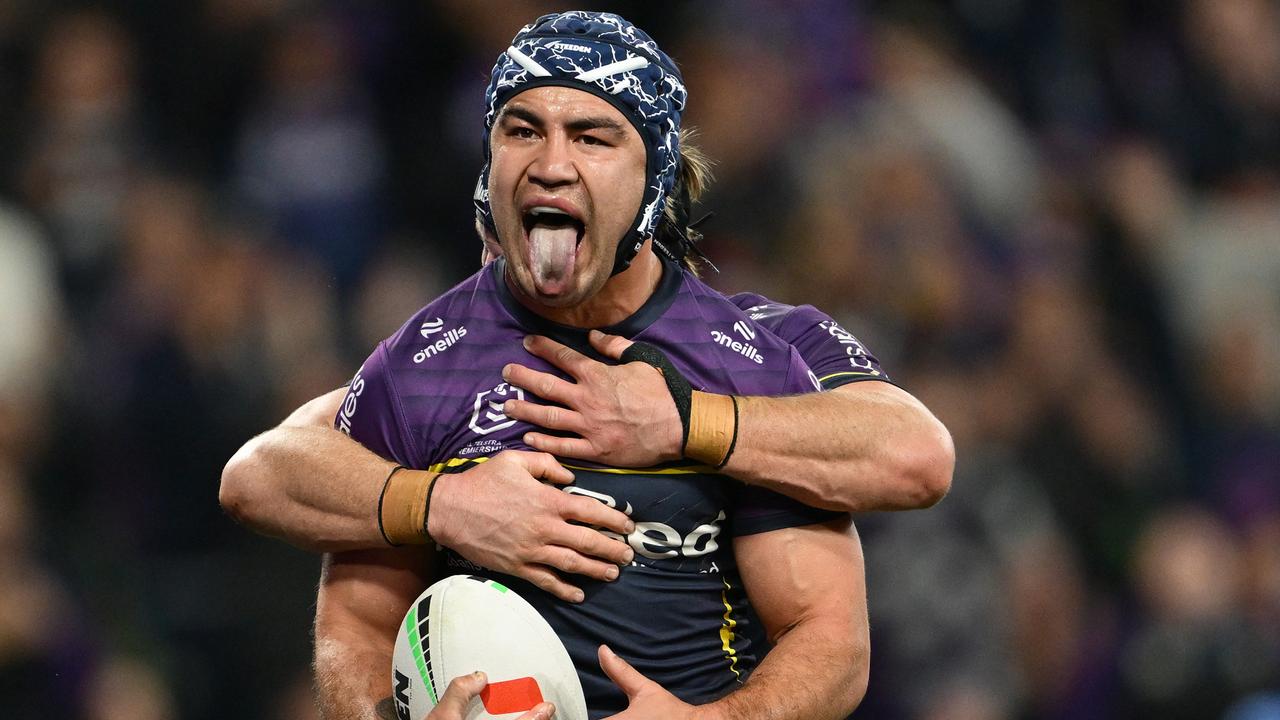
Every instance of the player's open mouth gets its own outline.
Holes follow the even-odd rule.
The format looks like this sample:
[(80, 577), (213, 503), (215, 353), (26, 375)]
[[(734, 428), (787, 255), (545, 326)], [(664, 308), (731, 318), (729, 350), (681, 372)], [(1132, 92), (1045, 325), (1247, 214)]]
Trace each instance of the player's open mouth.
[(578, 248), (585, 234), (585, 224), (565, 209), (548, 205), (535, 205), (525, 211), (522, 218), (526, 239), (527, 262), (539, 293), (549, 296), (560, 295), (570, 287), (576, 265)]
[(526, 235), (539, 226), (554, 230), (561, 230), (572, 227), (576, 233), (575, 244), (581, 241), (585, 228), (584, 224), (568, 212), (558, 208), (546, 206), (535, 206), (524, 213), (523, 222)]

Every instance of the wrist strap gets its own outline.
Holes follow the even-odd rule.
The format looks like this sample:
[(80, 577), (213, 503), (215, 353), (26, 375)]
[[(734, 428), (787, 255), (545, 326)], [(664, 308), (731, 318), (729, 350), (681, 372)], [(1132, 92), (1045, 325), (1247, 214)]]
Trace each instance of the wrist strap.
[(685, 456), (720, 469), (728, 462), (735, 448), (738, 434), (738, 401), (736, 396), (693, 391), (691, 401), (691, 415), (689, 431), (684, 452)]
[(411, 544), (419, 545), (428, 543), (427, 522), (431, 494), (439, 474), (396, 466), (389, 474), (379, 498), (378, 511), (379, 528), (388, 545), (397, 546)]
[(654, 366), (662, 375), (674, 402), (682, 425), (682, 453), (686, 457), (720, 469), (727, 463), (736, 445), (738, 429), (738, 405), (736, 396), (694, 391), (690, 384), (661, 350), (649, 343), (635, 342), (622, 353), (620, 359), (622, 363), (641, 362)]

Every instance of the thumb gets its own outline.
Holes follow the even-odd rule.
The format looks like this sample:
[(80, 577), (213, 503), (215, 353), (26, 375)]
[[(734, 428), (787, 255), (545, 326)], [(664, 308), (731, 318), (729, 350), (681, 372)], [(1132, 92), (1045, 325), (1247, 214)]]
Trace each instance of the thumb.
[(589, 335), (589, 342), (595, 350), (605, 356), (615, 360), (619, 360), (623, 352), (634, 343), (630, 340), (616, 335), (606, 334), (598, 330), (590, 330)]
[(428, 716), (428, 720), (435, 717), (461, 717), (469, 701), (483, 690), (487, 683), (487, 678), (483, 672), (478, 671), (473, 673), (456, 677), (451, 681), (432, 712)]
[(636, 670), (626, 661), (617, 655), (607, 645), (600, 645), (598, 652), (599, 661), (602, 668), (615, 685), (625, 693), (630, 702), (652, 682)]
[(558, 484), (568, 484), (574, 482), (574, 476), (572, 472), (561, 465), (557, 459), (549, 453), (521, 451), (514, 456), (517, 461), (533, 478), (546, 480)]
[(555, 716), (556, 712), (554, 704), (547, 702), (543, 702), (519, 717), (515, 720), (550, 720)]

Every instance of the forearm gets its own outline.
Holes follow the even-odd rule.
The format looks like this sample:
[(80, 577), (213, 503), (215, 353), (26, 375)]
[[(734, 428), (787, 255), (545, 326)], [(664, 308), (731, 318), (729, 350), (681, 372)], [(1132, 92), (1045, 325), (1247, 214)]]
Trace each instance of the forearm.
[(850, 643), (851, 638), (863, 637), (856, 628), (847, 623), (815, 621), (802, 624), (783, 635), (742, 687), (719, 701), (699, 707), (697, 717), (707, 720), (813, 720), (846, 718), (861, 701), (867, 687), (869, 663), (869, 650), (865, 643)]
[(937, 502), (949, 489), (954, 458), (950, 436), (943, 425), (918, 401), (906, 392), (886, 383), (868, 382), (842, 386), (832, 391), (782, 398), (740, 397), (737, 445), (722, 472), (749, 484), (760, 485), (817, 507), (847, 511), (897, 510), (927, 507)]
[(321, 716), (327, 720), (369, 720), (379, 717), (376, 705), (391, 694), (391, 661), (398, 628), (408, 607), (435, 574), (431, 555), (421, 546), (325, 555), (316, 603), (314, 671)]
[(316, 687), (318, 706), (323, 720), (380, 720), (377, 705), (390, 694), (390, 682), (386, 673), (371, 672), (371, 668), (384, 668), (389, 672), (391, 657), (389, 649), (384, 653), (362, 646), (351, 638), (330, 637), (322, 639), (317, 638), (315, 654)]
[(342, 433), (327, 427), (282, 425), (254, 438), (239, 450), (223, 470), (220, 503), (234, 518), (257, 532), (280, 538), (304, 550), (329, 552), (386, 547), (379, 529), (377, 515), (378, 499), (387, 476), (394, 464), (372, 453)]

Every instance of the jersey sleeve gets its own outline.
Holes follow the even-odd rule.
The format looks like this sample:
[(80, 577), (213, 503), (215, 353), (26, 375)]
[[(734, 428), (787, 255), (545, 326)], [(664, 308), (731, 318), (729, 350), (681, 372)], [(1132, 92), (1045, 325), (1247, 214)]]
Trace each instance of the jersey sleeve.
[(794, 346), (818, 378), (824, 390), (830, 390), (849, 383), (871, 380), (892, 382), (878, 360), (863, 343), (841, 326), (834, 319), (811, 305), (793, 306), (772, 301), (765, 297), (748, 293), (742, 293), (732, 298), (750, 317), (780, 338)]
[(405, 430), (404, 416), (387, 367), (386, 343), (380, 343), (353, 378), (335, 419), (335, 428), (345, 433), (374, 453), (407, 467), (416, 467), (417, 454), (407, 439), (409, 435)]
[(733, 499), (733, 512), (729, 525), (733, 536), (742, 536), (830, 521), (848, 515), (841, 512), (814, 508), (770, 490), (736, 483)]

